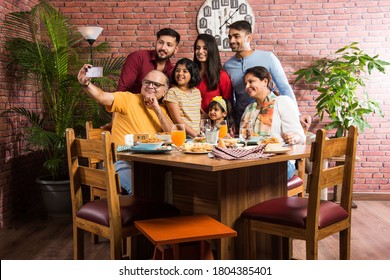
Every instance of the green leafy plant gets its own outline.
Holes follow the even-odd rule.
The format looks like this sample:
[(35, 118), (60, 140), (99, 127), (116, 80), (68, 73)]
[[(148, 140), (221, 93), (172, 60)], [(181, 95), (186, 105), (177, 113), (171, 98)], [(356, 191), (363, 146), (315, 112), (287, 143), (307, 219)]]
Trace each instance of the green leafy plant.
[[(24, 108), (14, 107), (4, 112), (5, 114), (16, 113), (22, 115), (28, 120), (28, 125), (25, 129), (25, 138), (27, 142), (27, 149), (35, 150), (39, 149), (43, 150), (46, 157), (44, 167), (50, 174), (54, 180), (66, 178), (67, 174), (65, 132), (66, 128), (71, 127), (82, 131), (86, 121), (93, 119), (95, 123), (102, 119), (101, 123), (105, 123), (108, 119), (104, 111), (97, 103), (89, 98), (83, 91), (77, 79), (78, 71), (86, 60), (82, 58), (83, 50), (80, 46), (83, 37), (64, 15), (44, 0), (40, 0), (31, 10), (11, 13), (5, 17), (3, 29), (6, 33), (4, 48), (9, 52), (10, 60), (10, 67), (15, 71), (20, 84), (33, 82), (37, 89), (36, 94), (40, 98), (42, 106), (42, 114)], [(104, 67), (105, 76), (95, 81), (104, 87), (111, 87), (115, 85), (114, 78), (118, 76), (122, 67), (125, 58), (98, 60), (96, 64)], [(96, 51), (108, 49), (108, 45), (104, 43), (95, 48)]]
[(316, 115), (322, 121), (326, 113), (331, 121), (326, 127), (326, 129), (336, 129), (336, 137), (340, 137), (345, 135), (348, 128), (353, 125), (357, 126), (361, 131), (370, 126), (365, 117), (371, 114), (378, 114), (383, 116), (380, 106), (376, 101), (372, 100), (366, 92), (359, 95), (357, 91), (359, 87), (364, 89), (365, 85), (363, 73), (367, 73), (371, 75), (373, 70), (377, 70), (382, 73), (385, 73), (385, 66), (390, 64), (388, 62), (378, 59), (378, 55), (370, 56), (360, 49), (357, 42), (354, 42), (336, 51), (337, 56), (333, 59), (329, 58), (323, 58), (315, 61), (309, 67), (298, 70), (294, 74), (298, 75), (295, 80), (296, 83), (301, 80), (316, 86), (316, 90), (321, 94), (316, 99)]

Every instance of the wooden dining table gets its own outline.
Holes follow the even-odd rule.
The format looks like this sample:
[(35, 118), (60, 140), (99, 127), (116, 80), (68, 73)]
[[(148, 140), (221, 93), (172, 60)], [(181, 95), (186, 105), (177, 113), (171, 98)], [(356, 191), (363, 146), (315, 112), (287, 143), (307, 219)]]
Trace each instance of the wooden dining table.
[[(127, 160), (132, 162), (134, 194), (148, 198), (167, 201), (179, 208), (182, 214), (206, 214), (214, 218), (237, 231), (239, 235), (235, 238), (227, 238), (213, 242), (219, 259), (244, 259), (244, 247), (243, 222), (240, 215), (243, 210), (257, 203), (273, 198), (287, 195), (287, 161), (296, 159), (310, 157), (310, 146), (304, 145), (294, 145), (289, 152), (281, 154), (275, 154), (267, 158), (247, 160), (227, 160), (212, 158), (205, 154), (188, 154), (174, 150), (170, 152), (161, 154), (146, 154), (126, 152), (121, 152), (116, 156), (121, 160)], [(258, 234), (258, 259), (280, 259), (286, 256), (280, 238)]]

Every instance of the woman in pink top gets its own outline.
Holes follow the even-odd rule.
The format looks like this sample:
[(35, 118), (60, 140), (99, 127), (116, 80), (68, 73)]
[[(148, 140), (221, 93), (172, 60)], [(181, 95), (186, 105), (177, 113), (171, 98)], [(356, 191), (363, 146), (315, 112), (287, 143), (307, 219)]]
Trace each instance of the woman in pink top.
[(208, 106), (209, 104), (215, 96), (221, 96), (230, 101), (233, 105), (232, 88), (230, 79), (227, 73), (223, 70), (219, 54), (217, 43), (214, 37), (208, 34), (199, 34), (194, 44), (194, 56), (193, 60), (199, 69), (200, 77), (202, 78), (201, 83), (196, 87), (200, 90), (202, 99), (201, 104), (202, 113), (204, 118), (207, 118)]

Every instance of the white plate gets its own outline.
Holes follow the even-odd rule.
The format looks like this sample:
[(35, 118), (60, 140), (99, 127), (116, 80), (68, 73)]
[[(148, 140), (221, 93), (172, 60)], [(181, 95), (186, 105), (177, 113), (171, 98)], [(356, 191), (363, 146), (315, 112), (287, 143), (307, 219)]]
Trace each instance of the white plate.
[(269, 153), (275, 153), (279, 154), (281, 153), (285, 153), (291, 150), (291, 148), (289, 147), (281, 147), (277, 149), (268, 149), (266, 148), (264, 152)]

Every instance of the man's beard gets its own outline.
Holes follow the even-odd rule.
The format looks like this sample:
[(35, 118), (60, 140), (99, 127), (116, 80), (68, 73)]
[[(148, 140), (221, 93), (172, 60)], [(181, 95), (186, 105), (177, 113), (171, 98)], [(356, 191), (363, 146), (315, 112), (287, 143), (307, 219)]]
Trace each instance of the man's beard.
[(166, 57), (161, 57), (157, 51), (156, 54), (156, 60), (159, 61), (165, 61), (169, 59), (173, 56), (173, 54), (165, 56)]

